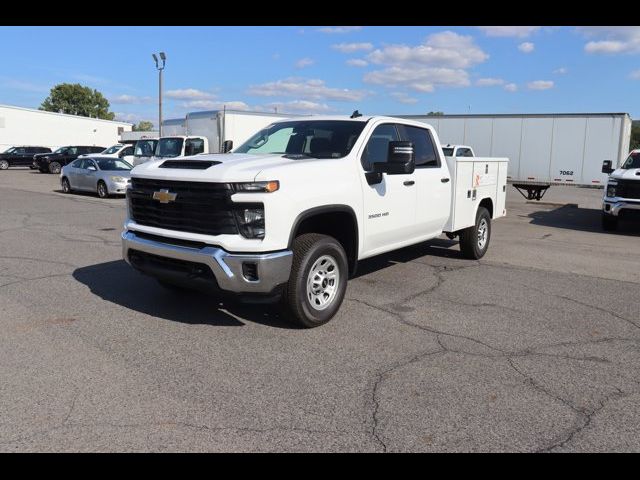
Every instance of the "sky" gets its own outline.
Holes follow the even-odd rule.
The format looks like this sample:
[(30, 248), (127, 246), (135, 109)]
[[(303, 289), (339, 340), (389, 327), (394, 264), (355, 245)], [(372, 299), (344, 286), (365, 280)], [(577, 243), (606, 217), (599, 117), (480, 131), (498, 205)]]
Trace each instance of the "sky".
[(78, 83), (97, 89), (107, 97), (118, 119), (128, 121), (150, 120), (157, 123), (158, 76), (151, 54), (163, 50), (167, 56), (163, 87), (164, 119), (183, 117), (187, 112), (227, 108), (288, 113), (349, 114), (357, 109), (364, 114), (422, 114), (437, 110), (447, 114), (512, 113), (626, 112), (640, 119), (640, 27), (597, 27), (481, 26), (477, 27), (289, 26), (275, 27), (1, 27), (0, 31), (0, 104), (37, 108), (54, 85), (63, 82)]

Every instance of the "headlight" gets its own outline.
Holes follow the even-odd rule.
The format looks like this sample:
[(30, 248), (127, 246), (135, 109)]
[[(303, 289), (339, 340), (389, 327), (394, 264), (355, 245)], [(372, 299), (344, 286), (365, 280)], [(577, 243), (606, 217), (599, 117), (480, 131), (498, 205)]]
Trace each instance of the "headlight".
[(250, 206), (241, 206), (235, 210), (236, 217), (241, 234), (246, 238), (261, 239), (265, 237), (265, 230), (264, 207), (261, 205), (252, 205)]
[(263, 181), (261, 182), (250, 182), (234, 183), (233, 185), (235, 192), (255, 192), (270, 193), (279, 190), (279, 181)]
[(111, 180), (116, 183), (125, 183), (129, 180), (125, 177), (119, 176), (110, 176)]
[(609, 182), (607, 186), (606, 196), (609, 197), (616, 197), (617, 189), (617, 183), (615, 183)]

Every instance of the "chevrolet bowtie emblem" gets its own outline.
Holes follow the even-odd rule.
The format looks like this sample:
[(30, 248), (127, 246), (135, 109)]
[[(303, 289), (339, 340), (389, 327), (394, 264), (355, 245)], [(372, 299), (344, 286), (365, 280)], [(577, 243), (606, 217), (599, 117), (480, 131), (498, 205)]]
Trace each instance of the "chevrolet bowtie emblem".
[(169, 192), (167, 189), (162, 189), (159, 191), (154, 192), (152, 197), (154, 200), (158, 200), (159, 202), (164, 204), (175, 201), (177, 195), (178, 194)]

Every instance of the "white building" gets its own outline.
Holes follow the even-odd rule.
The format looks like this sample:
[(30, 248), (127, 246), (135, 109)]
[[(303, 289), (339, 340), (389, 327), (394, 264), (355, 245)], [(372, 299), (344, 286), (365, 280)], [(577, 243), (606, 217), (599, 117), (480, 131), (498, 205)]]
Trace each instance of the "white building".
[(25, 145), (49, 147), (53, 149), (67, 145), (103, 146), (108, 147), (118, 142), (120, 136), (123, 132), (132, 130), (132, 124), (124, 122), (111, 121), (79, 116), (49, 112), (33, 109), (4, 105), (0, 105), (0, 152), (11, 146)]

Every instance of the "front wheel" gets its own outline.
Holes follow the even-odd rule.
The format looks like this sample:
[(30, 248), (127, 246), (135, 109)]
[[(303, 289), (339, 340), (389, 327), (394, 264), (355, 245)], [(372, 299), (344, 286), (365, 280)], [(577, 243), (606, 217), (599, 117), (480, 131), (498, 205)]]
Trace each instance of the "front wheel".
[(0, 170), (7, 170), (9, 167), (9, 162), (6, 160), (0, 160)]
[(284, 291), (282, 299), (286, 317), (291, 321), (301, 327), (310, 328), (319, 326), (329, 321), (337, 312), (345, 296), (348, 276), (348, 261), (342, 245), (332, 237), (325, 235), (312, 233), (301, 235), (295, 239), (293, 247), (293, 259), (290, 277)]
[(460, 234), (460, 245), (461, 251), (464, 257), (470, 259), (479, 259), (483, 257), (487, 250), (489, 245), (491, 234), (491, 218), (487, 209), (483, 207), (479, 207), (476, 216), (476, 221), (474, 225), (463, 230)]
[(97, 193), (100, 198), (106, 198), (110, 195), (109, 194), (106, 184), (103, 181), (99, 181), (97, 185)]
[(61, 164), (57, 162), (51, 162), (49, 166), (49, 172), (53, 174), (59, 174), (61, 170)]
[(63, 192), (68, 194), (72, 192), (71, 186), (69, 180), (65, 177), (64, 177), (61, 182)]

